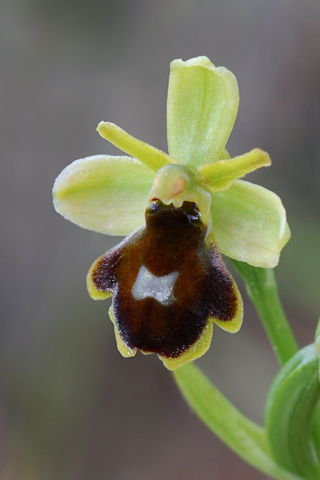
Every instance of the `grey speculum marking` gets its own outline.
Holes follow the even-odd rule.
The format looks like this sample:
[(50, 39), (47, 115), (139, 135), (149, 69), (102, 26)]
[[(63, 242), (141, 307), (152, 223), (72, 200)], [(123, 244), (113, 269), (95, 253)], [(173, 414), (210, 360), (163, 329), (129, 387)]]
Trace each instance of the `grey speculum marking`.
[(139, 270), (137, 277), (134, 284), (132, 288), (132, 293), (133, 297), (137, 300), (141, 300), (147, 297), (152, 297), (160, 303), (164, 305), (169, 305), (173, 303), (175, 298), (173, 294), (173, 290), (174, 284), (179, 274), (178, 272), (173, 272), (169, 274), (159, 277), (153, 275), (145, 266), (141, 266)]

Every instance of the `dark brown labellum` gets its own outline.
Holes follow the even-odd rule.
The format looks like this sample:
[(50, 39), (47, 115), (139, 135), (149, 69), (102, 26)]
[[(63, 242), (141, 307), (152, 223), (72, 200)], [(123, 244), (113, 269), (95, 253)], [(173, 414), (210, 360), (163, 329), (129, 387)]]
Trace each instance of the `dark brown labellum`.
[(166, 206), (161, 201), (154, 199), (150, 203), (146, 213), (146, 227), (136, 232), (96, 261), (92, 273), (92, 281), (97, 291), (113, 291), (113, 312), (117, 328), (124, 343), (132, 349), (136, 348), (144, 352), (153, 352), (168, 358), (175, 358), (195, 343), (203, 331), (209, 317), (227, 322), (233, 319), (237, 312), (238, 299), (232, 278), (226, 269), (214, 244), (206, 242), (207, 227), (202, 223), (200, 212), (194, 203), (185, 201), (179, 209), (170, 204)]

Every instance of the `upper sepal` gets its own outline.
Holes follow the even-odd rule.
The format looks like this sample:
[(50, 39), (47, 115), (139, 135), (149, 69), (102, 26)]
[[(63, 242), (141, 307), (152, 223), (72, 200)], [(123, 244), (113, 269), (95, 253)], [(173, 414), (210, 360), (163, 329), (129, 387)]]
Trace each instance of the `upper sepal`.
[(215, 67), (207, 57), (201, 56), (184, 62), (180, 59), (171, 61), (167, 105), (167, 126), (168, 148), (170, 156), (180, 163), (187, 166), (194, 171), (202, 164), (215, 161), (219, 159), (230, 135), (237, 113), (239, 101), (238, 85), (235, 77), (230, 71), (223, 67)]

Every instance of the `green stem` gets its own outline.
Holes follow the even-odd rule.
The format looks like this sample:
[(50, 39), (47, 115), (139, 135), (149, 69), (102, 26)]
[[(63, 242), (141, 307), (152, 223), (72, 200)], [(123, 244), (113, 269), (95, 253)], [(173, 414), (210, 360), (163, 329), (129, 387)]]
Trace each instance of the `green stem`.
[(258, 313), (273, 348), (275, 354), (278, 360), (281, 365), (291, 358), (298, 350), (298, 346), (285, 314), (279, 298), (277, 286), (273, 269), (265, 269), (254, 267), (244, 263), (233, 260), (233, 263), (245, 282), (248, 294)]
[(242, 458), (250, 464), (266, 474), (278, 480), (302, 480), (301, 478), (279, 466), (272, 457), (266, 437), (265, 430), (251, 421), (239, 412), (223, 395), (201, 372), (194, 364), (189, 363), (178, 369), (174, 372), (175, 379), (186, 400), (203, 422), (224, 442), (235, 452)]
[[(285, 314), (279, 297), (277, 285), (273, 269), (265, 269), (254, 267), (242, 262), (232, 260), (232, 262), (245, 282), (248, 294), (256, 309), (278, 360), (281, 365), (285, 363), (297, 352), (299, 348)], [(314, 447), (318, 458), (320, 461), (320, 409), (319, 406), (316, 410), (313, 423), (313, 435), (312, 435)]]

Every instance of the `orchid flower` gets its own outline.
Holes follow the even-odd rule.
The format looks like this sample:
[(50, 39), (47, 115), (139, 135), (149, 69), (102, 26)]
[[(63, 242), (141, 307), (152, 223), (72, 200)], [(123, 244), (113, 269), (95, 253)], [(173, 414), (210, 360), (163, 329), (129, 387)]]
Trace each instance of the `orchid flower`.
[(87, 276), (88, 292), (96, 300), (113, 297), (109, 314), (114, 326), (118, 349), (124, 357), (135, 356), (137, 349), (144, 353), (156, 353), (168, 369), (173, 370), (205, 353), (210, 346), (214, 323), (226, 331), (237, 332), (242, 324), (243, 310), (241, 297), (236, 284), (224, 265), (220, 254), (256, 266), (265, 268), (277, 265), (280, 253), (290, 236), (285, 210), (279, 197), (270, 190), (239, 179), (255, 169), (271, 164), (268, 153), (256, 148), (245, 154), (231, 159), (225, 147), (236, 117), (239, 101), (238, 85), (235, 76), (224, 67), (215, 67), (207, 57), (202, 56), (185, 61), (175, 59), (171, 64), (167, 104), (167, 118), (168, 154), (134, 138), (111, 122), (100, 122), (97, 129), (100, 135), (130, 156), (96, 155), (77, 160), (63, 170), (56, 180), (53, 189), (54, 207), (62, 216), (81, 227), (110, 235), (126, 235), (123, 241), (94, 262)]

